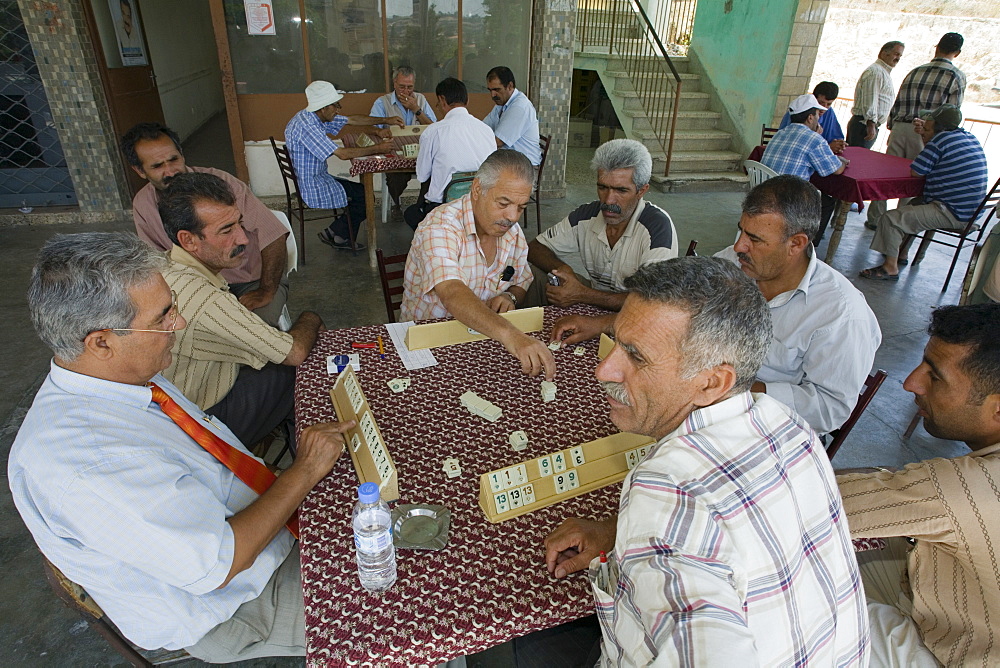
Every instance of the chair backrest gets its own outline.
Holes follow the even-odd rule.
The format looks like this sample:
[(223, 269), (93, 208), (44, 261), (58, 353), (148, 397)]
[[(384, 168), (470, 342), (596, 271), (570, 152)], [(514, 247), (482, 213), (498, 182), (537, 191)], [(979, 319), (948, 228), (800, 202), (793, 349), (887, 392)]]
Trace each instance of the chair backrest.
[(698, 244), (698, 240), (692, 240), (689, 245), (687, 250), (684, 256), (693, 257), (697, 257), (696, 248)]
[(402, 283), (403, 280), (407, 253), (391, 256), (384, 256), (382, 249), (378, 247), (376, 254), (378, 269), (389, 322), (397, 322), (396, 313), (401, 307), (402, 297), (404, 291)]
[(279, 146), (272, 135), (269, 138), (282, 176), (287, 198), (290, 206), (292, 194), (298, 195), (299, 190), (295, 170), (287, 146), (283, 145)]
[(463, 196), (469, 192), (473, 181), (475, 177), (475, 172), (455, 172), (443, 192), (443, 201), (446, 203)]
[(751, 160), (746, 160), (743, 164), (749, 176), (749, 183), (750, 189), (771, 178), (778, 175), (774, 170), (759, 162)]
[(832, 440), (825, 450), (831, 460), (843, 443), (855, 424), (861, 416), (874, 397), (879, 388), (888, 374), (883, 370), (879, 369), (873, 374), (867, 377), (857, 403), (847, 420), (840, 428), (830, 433)]
[(297, 244), (290, 222), (284, 212), (274, 210), (270, 211), (282, 224), (288, 230), (288, 235), (286, 238), (286, 276), (292, 272), (297, 270), (298, 251)]
[(1000, 178), (998, 178), (975, 211), (969, 221), (970, 227), (977, 224), (978, 219), (985, 213), (985, 216), (979, 225), (981, 230), (985, 230), (989, 225), (991, 220), (998, 216), (997, 207), (1000, 206)]
[(763, 124), (762, 125), (761, 136), (759, 144), (766, 146), (769, 142), (772, 137), (778, 132), (778, 128), (769, 127)]
[(539, 138), (539, 145), (541, 149), (541, 158), (538, 167), (538, 171), (535, 190), (538, 190), (541, 179), (543, 169), (546, 162), (547, 154), (551, 143), (552, 135), (541, 135)]

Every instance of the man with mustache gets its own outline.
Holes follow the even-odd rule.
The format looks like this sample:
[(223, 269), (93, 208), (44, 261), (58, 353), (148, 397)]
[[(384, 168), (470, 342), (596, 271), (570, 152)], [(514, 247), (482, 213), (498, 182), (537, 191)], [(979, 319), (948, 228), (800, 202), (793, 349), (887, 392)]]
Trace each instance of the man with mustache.
[[(820, 216), (820, 195), (812, 185), (796, 176), (780, 175), (757, 185), (743, 201), (737, 243), (716, 254), (739, 265), (745, 274), (754, 280), (771, 308), (774, 336), (752, 391), (766, 393), (796, 411), (821, 435), (840, 427), (852, 412), (882, 338), (878, 322), (862, 294), (843, 275), (818, 259), (810, 239), (815, 235)], [(589, 320), (582, 316), (570, 316), (554, 323), (553, 336), (556, 340), (568, 333), (567, 344), (597, 336), (602, 330), (610, 333), (613, 317)]]
[(523, 304), (532, 275), (527, 263), (527, 244), (518, 223), (533, 189), (535, 172), (527, 158), (515, 150), (498, 149), (481, 164), (468, 194), (435, 208), (416, 229), (405, 266), (401, 319), (405, 321), (452, 316), (469, 327), (499, 342), (519, 360), (525, 373), (533, 376), (542, 373), (551, 381), (555, 374), (555, 363), (551, 352), (543, 342), (522, 332), (499, 315)]
[(166, 251), (173, 245), (164, 228), (157, 207), (161, 194), (177, 174), (192, 172), (212, 174), (224, 180), (233, 192), (243, 216), (243, 224), (248, 239), (247, 248), (240, 263), (221, 272), (229, 285), (229, 289), (245, 307), (253, 311), (270, 325), (276, 327), (287, 300), (288, 284), (285, 274), (287, 229), (251, 191), (247, 185), (227, 172), (211, 168), (187, 166), (178, 135), (171, 129), (158, 123), (140, 123), (130, 129), (121, 139), (120, 148), (134, 171), (149, 183), (137, 192), (133, 200), (133, 216), (137, 234), (145, 242), (156, 249)]
[(499, 66), (491, 69), (487, 74), (487, 87), (495, 106), (485, 118), (484, 123), (494, 131), (497, 148), (507, 148), (516, 150), (525, 155), (536, 169), (541, 161), (541, 149), (539, 143), (539, 131), (536, 111), (531, 102), (516, 86), (513, 72), (505, 66)]
[(173, 348), (173, 360), (163, 374), (200, 408), (225, 423), (242, 442), (252, 446), (277, 427), (292, 419), (295, 367), (308, 356), (324, 323), (314, 312), (303, 312), (287, 333), (271, 327), (242, 305), (229, 291), (221, 270), (238, 265), (247, 249), (247, 236), (242, 225), (242, 214), (231, 191), (224, 181), (208, 173), (179, 173), (160, 197), (159, 212), (173, 245), (169, 253), (170, 264), (162, 275), (177, 296), (178, 307), (189, 323), (178, 335)]
[[(537, 270), (535, 291), (540, 302), (563, 306), (584, 303), (618, 311), (626, 298), (623, 281), (642, 265), (677, 257), (677, 234), (667, 212), (642, 198), (649, 188), (652, 160), (647, 148), (636, 140), (616, 139), (599, 146), (590, 165), (597, 174), (597, 189), (599, 200), (579, 207), (564, 219), (535, 238), (528, 246), (528, 260)], [(545, 280), (545, 272), (558, 277), (559, 285), (552, 285)], [(574, 266), (580, 268), (587, 276), (577, 276)]]
[[(611, 419), (620, 430), (646, 435), (658, 441), (623, 480), (618, 514), (600, 521), (569, 518), (545, 539), (547, 570), (558, 579), (588, 567), (603, 639), (599, 666), (867, 665), (868, 627), (863, 591), (833, 472), (819, 439), (806, 422), (779, 401), (750, 391), (771, 341), (770, 310), (759, 289), (730, 262), (717, 258), (685, 257), (644, 266), (624, 282), (630, 293), (614, 321), (616, 345), (594, 372), (608, 394)], [(595, 665), (592, 660), (567, 660), (565, 665)]]

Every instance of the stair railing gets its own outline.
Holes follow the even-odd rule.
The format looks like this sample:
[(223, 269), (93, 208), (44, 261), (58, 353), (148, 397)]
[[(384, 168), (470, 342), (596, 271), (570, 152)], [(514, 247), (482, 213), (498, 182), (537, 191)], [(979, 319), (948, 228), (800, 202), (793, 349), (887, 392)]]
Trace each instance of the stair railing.
[(624, 71), (628, 76), (649, 123), (666, 156), (664, 175), (669, 176), (681, 91), (681, 79), (656, 29), (637, 0), (580, 0), (578, 7), (577, 36), (583, 51), (588, 47), (607, 48), (609, 55), (617, 56)]

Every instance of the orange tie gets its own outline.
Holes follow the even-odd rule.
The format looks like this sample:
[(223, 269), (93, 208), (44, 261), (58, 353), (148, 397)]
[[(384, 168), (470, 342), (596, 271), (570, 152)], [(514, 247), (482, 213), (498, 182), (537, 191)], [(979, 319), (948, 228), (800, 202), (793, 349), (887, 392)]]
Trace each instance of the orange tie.
[[(162, 411), (193, 439), (235, 474), (244, 483), (259, 494), (263, 494), (275, 481), (276, 477), (268, 468), (251, 456), (239, 450), (213, 433), (183, 409), (163, 390), (154, 383), (150, 383), (153, 401), (160, 405)], [(285, 525), (296, 539), (299, 535), (297, 515), (293, 514)]]

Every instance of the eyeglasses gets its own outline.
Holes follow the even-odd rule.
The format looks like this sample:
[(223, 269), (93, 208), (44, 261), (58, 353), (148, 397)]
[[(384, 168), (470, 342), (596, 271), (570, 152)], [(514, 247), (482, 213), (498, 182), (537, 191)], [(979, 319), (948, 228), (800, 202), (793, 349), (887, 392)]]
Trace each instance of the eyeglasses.
[(168, 329), (144, 329), (122, 328), (108, 328), (96, 330), (90, 333), (99, 332), (138, 332), (161, 333), (173, 333), (176, 329), (177, 318), (179, 313), (177, 299), (177, 295), (175, 291), (171, 291), (172, 299), (172, 305), (167, 315), (168, 319)]

